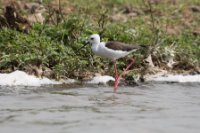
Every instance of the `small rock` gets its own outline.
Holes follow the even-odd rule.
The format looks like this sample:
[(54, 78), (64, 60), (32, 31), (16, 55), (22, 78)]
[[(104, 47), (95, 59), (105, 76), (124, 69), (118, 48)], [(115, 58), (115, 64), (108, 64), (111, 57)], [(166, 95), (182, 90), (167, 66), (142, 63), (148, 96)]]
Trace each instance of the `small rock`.
[(127, 76), (125, 79), (125, 84), (131, 86), (137, 86), (138, 85), (136, 81), (133, 77), (134, 76)]
[(42, 76), (47, 77), (48, 77), (48, 78), (53, 76), (53, 72), (50, 68), (46, 67), (44, 67), (43, 70)]
[(196, 12), (200, 12), (200, 6), (194, 5), (190, 7), (191, 11)]
[(200, 29), (196, 29), (198, 30), (193, 31), (193, 35), (198, 36), (200, 36)]

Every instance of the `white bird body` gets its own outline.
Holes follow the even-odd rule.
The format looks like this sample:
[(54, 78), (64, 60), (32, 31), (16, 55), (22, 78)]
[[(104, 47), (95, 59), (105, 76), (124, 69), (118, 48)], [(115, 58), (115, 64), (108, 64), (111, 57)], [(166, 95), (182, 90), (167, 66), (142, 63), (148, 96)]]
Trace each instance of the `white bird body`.
[(98, 44), (92, 44), (92, 51), (97, 55), (102, 57), (107, 58), (114, 61), (118, 59), (126, 56), (132, 52), (136, 51), (137, 50), (130, 51), (130, 52), (118, 50), (108, 49), (110, 48), (105, 47), (105, 42), (101, 42)]
[(95, 35), (91, 35), (89, 41), (92, 45), (92, 51), (97, 55), (102, 57), (107, 58), (113, 61), (117, 60), (118, 59), (126, 56), (131, 53), (136, 51), (139, 47), (137, 46), (133, 46), (127, 45), (123, 43), (117, 42), (100, 42), (100, 36), (97, 34), (93, 34)]

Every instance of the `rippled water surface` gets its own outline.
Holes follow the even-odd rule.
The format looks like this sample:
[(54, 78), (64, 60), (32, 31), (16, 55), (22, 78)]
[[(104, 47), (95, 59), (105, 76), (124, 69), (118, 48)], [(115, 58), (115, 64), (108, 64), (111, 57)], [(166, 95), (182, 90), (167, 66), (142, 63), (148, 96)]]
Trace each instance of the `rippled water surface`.
[(81, 133), (79, 132), (88, 133), (165, 133), (200, 133), (200, 84), (155, 84), (151, 83), (133, 87), (120, 87), (117, 93), (112, 93), (112, 87), (99, 86), (87, 87), (72, 87), (74, 88), (60, 86), (36, 87), (0, 87), (0, 133)]

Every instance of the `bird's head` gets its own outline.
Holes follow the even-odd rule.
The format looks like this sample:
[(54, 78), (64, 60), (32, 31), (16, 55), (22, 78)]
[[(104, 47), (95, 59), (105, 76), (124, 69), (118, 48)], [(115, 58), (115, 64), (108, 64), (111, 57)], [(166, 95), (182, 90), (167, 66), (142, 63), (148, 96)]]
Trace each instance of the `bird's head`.
[(100, 42), (100, 36), (98, 34), (94, 34), (92, 35), (91, 35), (85, 43), (85, 45), (84, 45), (80, 48), (76, 51), (78, 51), (86, 46), (86, 45), (91, 44), (99, 44)]
[(88, 41), (89, 41), (90, 44), (99, 44), (100, 42), (100, 36), (98, 34), (94, 34), (90, 36)]

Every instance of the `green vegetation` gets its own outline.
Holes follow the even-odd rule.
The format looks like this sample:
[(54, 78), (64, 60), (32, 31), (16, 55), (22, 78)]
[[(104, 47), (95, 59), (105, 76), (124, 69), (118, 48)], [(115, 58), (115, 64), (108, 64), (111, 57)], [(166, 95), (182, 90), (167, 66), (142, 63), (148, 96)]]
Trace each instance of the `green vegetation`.
[[(78, 49), (83, 46), (88, 36), (94, 33), (99, 33), (101, 36), (103, 41), (112, 40), (122, 41), (131, 44), (143, 44), (149, 46), (149, 49), (135, 54), (134, 57), (138, 59), (133, 69), (133, 73), (138, 73), (147, 67), (142, 61), (150, 54), (152, 55), (153, 63), (163, 69), (170, 69), (167, 67), (168, 57), (172, 56), (174, 61), (176, 62), (170, 70), (186, 71), (190, 70), (195, 71), (199, 71), (200, 61), (200, 10), (196, 10), (193, 8), (200, 8), (200, 0), (181, 1), (183, 0), (168, 0), (164, 1), (160, 0), (152, 0), (149, 2), (146, 0), (72, 0), (67, 1), (60, 0), (60, 7), (57, 3), (58, 13), (54, 12), (53, 7), (51, 9), (48, 3), (52, 3), (55, 1), (44, 0), (44, 4), (48, 12), (44, 13), (46, 20), (45, 24), (35, 23), (33, 24), (31, 29), (27, 34), (8, 27), (2, 27), (0, 30), (0, 72), (8, 72), (16, 70), (16, 69), (28, 71), (27, 67), (35, 66), (42, 69), (44, 71), (48, 68), (52, 73), (46, 76), (53, 78), (64, 78), (68, 77), (73, 78), (83, 78), (98, 72), (99, 73), (113, 74), (112, 71), (108, 70), (109, 61), (105, 59), (102, 59), (93, 55), (89, 46), (87, 46), (83, 49)], [(127, 61), (125, 58), (118, 61), (118, 67), (122, 69), (125, 65)], [(3, 9), (5, 5), (1, 0), (2, 5), (1, 9)]]

